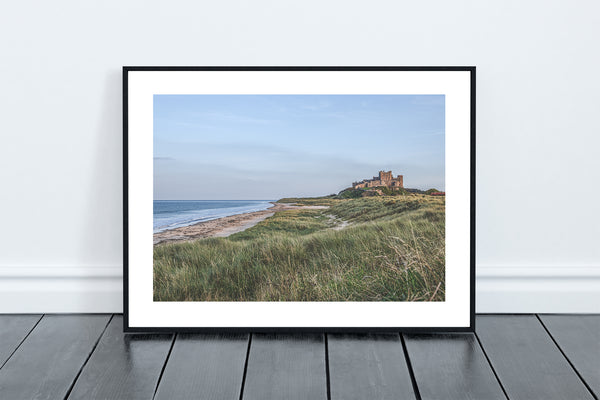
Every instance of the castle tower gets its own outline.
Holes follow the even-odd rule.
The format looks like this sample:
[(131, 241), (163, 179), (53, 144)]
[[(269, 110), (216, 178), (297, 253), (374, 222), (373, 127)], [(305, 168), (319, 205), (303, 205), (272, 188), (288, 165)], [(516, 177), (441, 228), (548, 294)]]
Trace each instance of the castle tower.
[(392, 172), (390, 171), (379, 171), (379, 180), (384, 181), (390, 181), (393, 179)]

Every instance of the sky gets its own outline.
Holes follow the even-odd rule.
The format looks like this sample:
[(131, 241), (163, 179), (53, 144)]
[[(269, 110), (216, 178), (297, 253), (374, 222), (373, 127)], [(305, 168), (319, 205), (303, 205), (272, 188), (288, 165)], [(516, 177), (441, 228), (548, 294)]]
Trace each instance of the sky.
[(445, 190), (445, 99), (443, 95), (154, 95), (154, 200), (273, 200), (285, 197), (306, 197), (332, 194), (351, 186), (352, 182), (375, 176), (382, 170), (404, 175), (404, 187), (409, 188)]

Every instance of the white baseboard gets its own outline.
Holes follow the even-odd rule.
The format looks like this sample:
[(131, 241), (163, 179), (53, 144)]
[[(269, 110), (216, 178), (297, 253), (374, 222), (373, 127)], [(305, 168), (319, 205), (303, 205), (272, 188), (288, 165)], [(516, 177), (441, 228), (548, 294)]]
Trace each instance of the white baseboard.
[(518, 267), (508, 266), (498, 267), (478, 266), (477, 270), (476, 291), (476, 313), (600, 313), (600, 266), (583, 267), (560, 266), (556, 267)]
[(122, 302), (122, 267), (55, 267), (51, 266), (29, 267), (21, 266), (17, 267), (0, 267), (0, 313), (119, 313), (123, 311)]
[[(476, 309), (478, 313), (600, 313), (600, 267), (498, 267), (480, 266), (477, 270), (476, 297)], [(0, 313), (122, 313), (122, 270), (121, 266), (98, 267), (94, 266), (80, 267), (54, 267), (50, 266), (28, 267), (0, 267)]]

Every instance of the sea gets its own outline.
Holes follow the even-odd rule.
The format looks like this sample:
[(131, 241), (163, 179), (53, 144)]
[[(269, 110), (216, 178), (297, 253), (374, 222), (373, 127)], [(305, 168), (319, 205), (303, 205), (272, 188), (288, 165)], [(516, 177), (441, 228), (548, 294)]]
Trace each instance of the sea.
[(265, 210), (272, 206), (271, 200), (154, 200), (154, 212), (153, 227), (154, 233), (161, 232), (167, 230), (192, 225), (201, 222), (212, 220), (228, 216), (252, 212)]

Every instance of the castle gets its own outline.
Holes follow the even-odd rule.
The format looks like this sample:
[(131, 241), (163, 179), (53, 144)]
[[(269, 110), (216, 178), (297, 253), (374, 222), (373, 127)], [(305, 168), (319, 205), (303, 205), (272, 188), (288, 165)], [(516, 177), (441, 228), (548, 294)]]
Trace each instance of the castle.
[(393, 176), (391, 171), (379, 171), (379, 177), (376, 176), (371, 179), (365, 179), (359, 182), (353, 182), (352, 186), (354, 189), (363, 188), (378, 187), (383, 186), (388, 187), (392, 189), (398, 189), (403, 188), (403, 175), (398, 175), (395, 179)]

